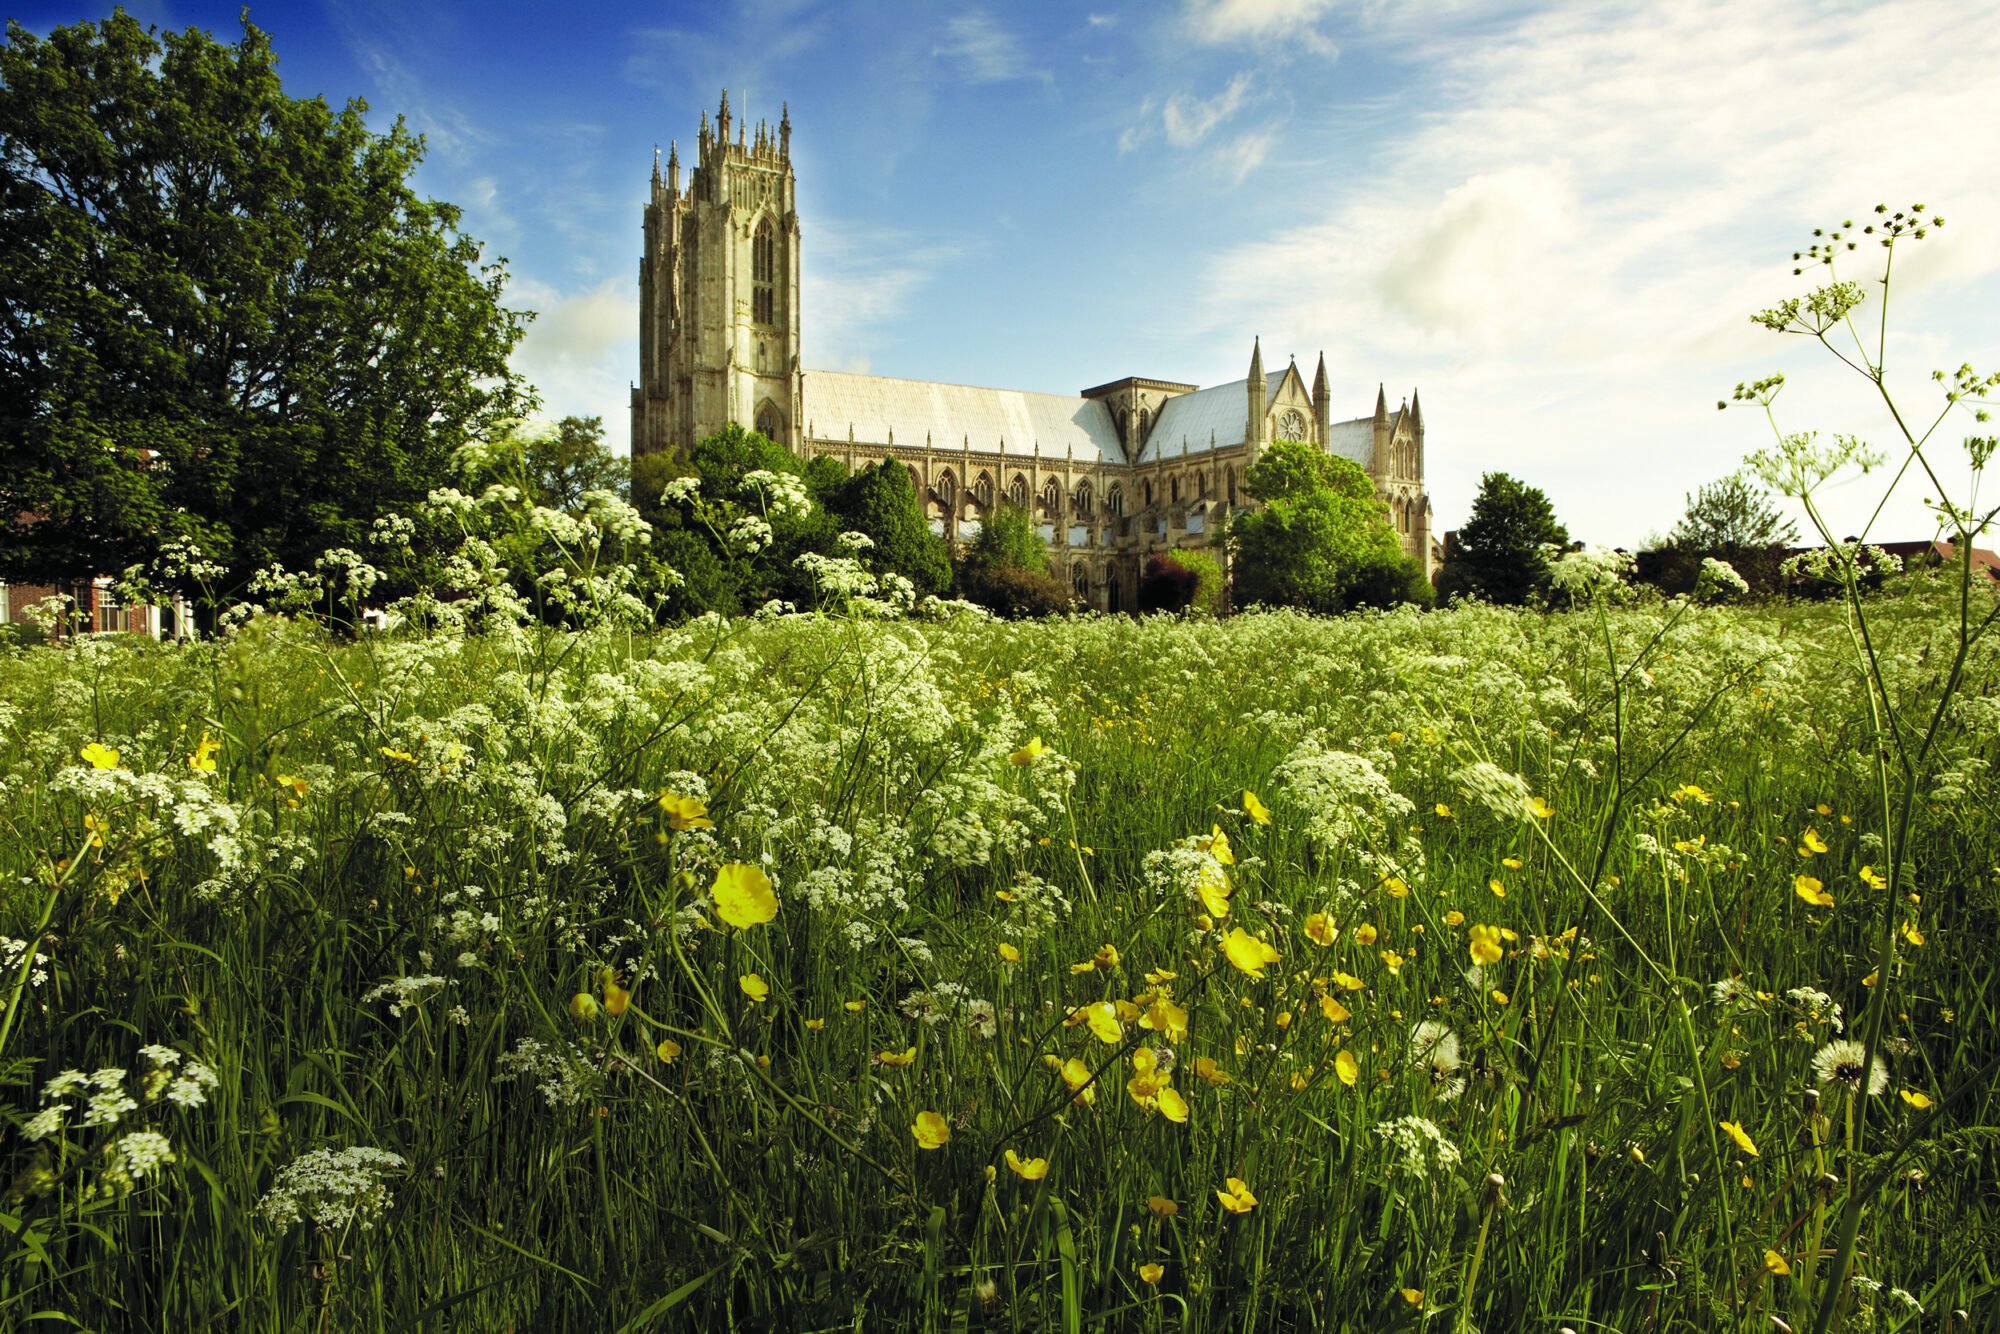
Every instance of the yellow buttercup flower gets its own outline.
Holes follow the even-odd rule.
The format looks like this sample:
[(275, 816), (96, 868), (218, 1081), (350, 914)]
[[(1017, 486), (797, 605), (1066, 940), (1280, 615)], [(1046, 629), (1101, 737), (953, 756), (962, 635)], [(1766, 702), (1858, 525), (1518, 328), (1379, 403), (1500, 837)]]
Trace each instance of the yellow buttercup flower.
[(1670, 795), (1672, 800), (1679, 802), (1693, 800), (1703, 804), (1712, 804), (1714, 799), (1712, 794), (1693, 784), (1682, 784)]
[(280, 774), (274, 776), (273, 782), (278, 786), (289, 789), (295, 796), (302, 797), (309, 791), (309, 785), (306, 780), (288, 775)]
[(1507, 992), (1497, 988), (1493, 988), (1490, 993), (1490, 999), (1495, 1005), (1504, 1007), (1508, 1005), (1510, 999)]
[(694, 829), (715, 828), (714, 821), (708, 817), (708, 811), (704, 801), (698, 798), (662, 791), (658, 798), (658, 805), (665, 814), (671, 828), (680, 831)]
[(1124, 1027), (1118, 1016), (1116, 1007), (1108, 1002), (1098, 1002), (1084, 1008), (1085, 1022), (1094, 1036), (1107, 1045), (1117, 1044), (1123, 1037)]
[(1789, 1264), (1782, 1255), (1771, 1249), (1766, 1249), (1763, 1254), (1764, 1266), (1765, 1270), (1773, 1275), (1782, 1276), (1790, 1275), (1791, 1270)]
[(1507, 896), (1507, 888), (1502, 880), (1492, 877), (1489, 881), (1489, 889), (1495, 896), (1503, 898)]
[(1914, 922), (1906, 920), (1901, 929), (1902, 935), (1909, 944), (1914, 947), (1922, 947), (1926, 942), (1926, 937)]
[(1226, 866), (1234, 864), (1233, 852), (1227, 836), (1218, 825), (1212, 825), (1211, 835), (1196, 838), (1195, 845), (1198, 850), (1208, 853), (1216, 861)]
[(1011, 754), (1010, 759), (1015, 766), (1026, 766), (1034, 764), (1050, 750), (1039, 736), (1035, 736), (1025, 745)]
[(602, 1006), (605, 1012), (615, 1017), (624, 1014), (629, 1006), (631, 996), (631, 992), (619, 984), (618, 976), (614, 970), (607, 968), (603, 972), (601, 981), (602, 997)]
[(1039, 1181), (1045, 1177), (1049, 1169), (1049, 1161), (1045, 1158), (1022, 1159), (1015, 1150), (1010, 1148), (1005, 1152), (1005, 1163), (1017, 1176), (1028, 1181)]
[(1537, 819), (1545, 820), (1551, 817), (1554, 809), (1540, 796), (1533, 796), (1526, 801), (1526, 809), (1528, 814)]
[(1188, 1120), (1189, 1106), (1179, 1092), (1168, 1085), (1160, 1089), (1157, 1095), (1157, 1108), (1166, 1119), (1177, 1124), (1183, 1124)]
[(911, 1128), (912, 1134), (920, 1148), (929, 1151), (941, 1149), (948, 1141), (951, 1135), (950, 1126), (937, 1111), (926, 1110), (917, 1113)]
[(1164, 1218), (1176, 1216), (1179, 1211), (1177, 1203), (1170, 1198), (1159, 1195), (1152, 1195), (1147, 1198), (1146, 1207), (1155, 1217)]
[(1419, 1309), (1423, 1307), (1425, 1299), (1423, 1291), (1419, 1289), (1404, 1287), (1399, 1290), (1401, 1298), (1411, 1307)]
[(194, 751), (188, 758), (188, 766), (193, 772), (208, 773), (216, 773), (217, 765), (215, 757), (221, 748), (221, 742), (205, 733)]
[(1304, 923), (1305, 933), (1310, 940), (1322, 947), (1330, 947), (1338, 940), (1339, 930), (1325, 912), (1315, 912), (1308, 915)]
[(1379, 934), (1376, 927), (1371, 923), (1363, 923), (1354, 929), (1354, 938), (1356, 942), (1365, 947), (1375, 944)]
[(917, 1049), (914, 1045), (901, 1052), (883, 1050), (876, 1053), (875, 1060), (879, 1065), (891, 1067), (907, 1067), (913, 1064), (917, 1055)]
[(1185, 1038), (1189, 1016), (1187, 1011), (1164, 995), (1157, 995), (1147, 1008), (1139, 1022), (1143, 1028), (1160, 1033), (1172, 1042), (1179, 1042)]
[(859, 1013), (866, 1009), (866, 1000), (850, 1000), (843, 1002), (843, 1009), (851, 1013)]
[(590, 1022), (598, 1018), (601, 1007), (596, 997), (587, 992), (577, 992), (571, 999), (568, 1006), (568, 1011), (573, 1018), (581, 1022)]
[(1387, 876), (1381, 883), (1381, 887), (1387, 896), (1393, 899), (1399, 899), (1407, 897), (1409, 893), (1409, 887), (1401, 878), (1394, 876)]
[(823, 1030), (826, 1022), (824, 1018), (815, 1017), (809, 1018), (805, 1021), (805, 1028), (810, 1032), (818, 1032)]
[(670, 1038), (664, 1038), (655, 1048), (656, 1055), (663, 1064), (672, 1064), (681, 1054), (682, 1048), (676, 1041)]
[(1226, 1181), (1226, 1190), (1215, 1191), (1219, 1203), (1227, 1211), (1234, 1214), (1244, 1214), (1250, 1212), (1258, 1202), (1247, 1183), (1240, 1178), (1228, 1177)]
[(1817, 878), (1801, 873), (1795, 877), (1794, 888), (1798, 898), (1811, 905), (1822, 907), (1832, 907), (1834, 902), (1832, 895), (1824, 890), (1823, 883)]
[(1232, 889), (1225, 872), (1221, 866), (1204, 863), (1197, 875), (1196, 884), (1197, 894), (1208, 915), (1216, 919), (1226, 918), (1229, 914), (1229, 899)]
[(1469, 951), (1474, 962), (1482, 966), (1498, 963), (1504, 956), (1504, 948), (1502, 944), (1501, 929), (1490, 925), (1473, 925), (1469, 933)]
[(415, 757), (408, 751), (384, 746), (378, 748), (378, 753), (384, 758), (404, 763), (415, 763)]
[(1139, 1265), (1138, 1274), (1142, 1281), (1150, 1286), (1158, 1283), (1164, 1274), (1164, 1267), (1157, 1263), (1150, 1262)]
[(1751, 1157), (1760, 1157), (1757, 1147), (1739, 1122), (1723, 1121), (1718, 1124), (1740, 1151)]
[(1094, 953), (1092, 961), (1095, 967), (1108, 971), (1117, 968), (1121, 957), (1113, 944), (1105, 943)]
[(1195, 1059), (1194, 1068), (1196, 1076), (1205, 1082), (1218, 1087), (1233, 1083), (1233, 1076), (1219, 1067), (1213, 1058), (1203, 1056)]
[(1358, 1060), (1350, 1051), (1343, 1049), (1336, 1056), (1334, 1060), (1335, 1074), (1342, 1084), (1350, 1088), (1355, 1086), (1358, 1080), (1359, 1068)]
[(1333, 970), (1330, 980), (1333, 985), (1344, 991), (1359, 991), (1364, 989), (1366, 984), (1358, 977), (1340, 970)]
[(770, 922), (777, 915), (778, 905), (769, 877), (757, 866), (740, 863), (728, 863), (719, 869), (711, 891), (717, 914), (728, 926), (741, 929)]
[(1320, 996), (1319, 1001), (1324, 1018), (1331, 1023), (1342, 1023), (1351, 1018), (1351, 1012), (1333, 996), (1329, 994)]
[(1257, 824), (1267, 826), (1271, 823), (1271, 818), (1268, 810), (1253, 791), (1245, 790), (1243, 794), (1243, 807), (1246, 814)]
[(1461, 911), (1455, 909), (1447, 911), (1442, 920), (1446, 926), (1454, 928), (1463, 924), (1466, 919)]
[(1444, 803), (1437, 803), (1434, 808), (1434, 812), (1437, 817), (1441, 819), (1449, 819), (1453, 818), (1453, 812), (1450, 806)]
[(754, 1002), (760, 1003), (769, 998), (769, 985), (756, 972), (739, 976), (739, 986), (743, 994)]
[(1829, 849), (1815, 828), (1809, 827), (1800, 835), (1798, 851), (1801, 856), (1826, 853)]
[(1081, 1089), (1091, 1081), (1091, 1069), (1080, 1059), (1072, 1057), (1062, 1063), (1059, 1072), (1066, 1085), (1073, 1090)]
[(1265, 966), (1281, 961), (1282, 955), (1262, 939), (1248, 934), (1239, 927), (1231, 930), (1223, 941), (1224, 954), (1233, 966), (1253, 978), (1263, 979)]
[(1870, 865), (1865, 865), (1860, 869), (1859, 877), (1865, 886), (1871, 889), (1879, 890), (1887, 888), (1888, 883), (1887, 878), (1879, 873)]
[(118, 765), (118, 752), (113, 748), (99, 741), (94, 741), (76, 753), (78, 758), (88, 764), (94, 769), (116, 769)]
[(998, 956), (1007, 963), (1018, 962), (1022, 957), (1019, 949), (1010, 943), (1002, 942), (997, 947)]
[(1911, 1107), (1920, 1111), (1930, 1109), (1934, 1104), (1934, 1100), (1921, 1090), (1905, 1088), (1899, 1091), (1899, 1096)]

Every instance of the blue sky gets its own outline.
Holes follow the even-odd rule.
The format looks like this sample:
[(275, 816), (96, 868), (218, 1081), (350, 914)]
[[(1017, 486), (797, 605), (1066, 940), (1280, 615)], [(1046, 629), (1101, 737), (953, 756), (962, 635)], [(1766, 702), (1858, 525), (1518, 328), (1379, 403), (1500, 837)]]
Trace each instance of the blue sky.
[[(796, 0), (586, 7), (330, 0), (252, 6), (251, 20), (271, 33), (288, 93), (366, 99), (379, 125), (400, 113), (430, 141), (418, 188), (466, 207), (466, 229), (511, 262), (513, 303), (540, 312), (517, 362), (542, 391), (545, 415), (600, 414), (621, 449), (635, 364), (640, 213), (655, 143), (687, 146), (726, 84), (736, 113), (773, 119), (790, 102), (804, 244), (803, 343), (807, 366), (1066, 392), (1131, 373), (1209, 384), (1242, 376), (1256, 334), (1269, 362), (1326, 353), (1339, 416), (1365, 415), (1383, 382), (1393, 404), (1421, 386), (1438, 528), (1462, 522), (1482, 471), (1504, 469), (1546, 489), (1576, 537), (1629, 546), (1672, 525), (1688, 492), (1771, 438), (1760, 418), (1713, 406), (1737, 381), (1786, 370), (1785, 428), (1855, 431), (1887, 444), (1887, 418), (1825, 353), (1751, 327), (1749, 312), (1804, 289), (1788, 259), (1812, 229), (1887, 203), (1930, 203), (1949, 223), (1900, 267), (1890, 379), (1924, 404), (1932, 368), (2000, 363), (2000, 181), (1991, 137), (2000, 113), (2000, 3), (1673, 0), (1585, 6), (1469, 0), (1183, 0), (1154, 3), (818, 3)], [(235, 3), (133, 4), (144, 21), (236, 35)], [(1884, 538), (1928, 536), (1923, 487), (1905, 486), (1873, 533)], [(1833, 522), (1856, 532), (1882, 490), (1874, 477), (1829, 492)], [(106, 12), (60, 3), (12, 11), (36, 31)], [(1962, 479), (1955, 428), (1941, 457)]]

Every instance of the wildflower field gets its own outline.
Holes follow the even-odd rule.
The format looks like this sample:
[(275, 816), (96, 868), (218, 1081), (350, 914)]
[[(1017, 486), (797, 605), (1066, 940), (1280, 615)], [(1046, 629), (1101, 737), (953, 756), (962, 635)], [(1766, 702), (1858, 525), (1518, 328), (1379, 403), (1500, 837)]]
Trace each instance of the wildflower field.
[(0, 1324), (10, 1328), (325, 1330), (977, 1329), (1763, 1330), (1777, 1327), (1970, 1331), (2000, 1319), (1996, 1064), (1995, 654), (1960, 634), (1993, 608), (1949, 579), (1913, 575), (1863, 603), (1740, 610), (1675, 602), (1550, 616), (1486, 608), (1321, 620), (1271, 613), (1226, 620), (712, 619), (649, 635), (531, 630), (345, 640), (276, 616), (200, 645), (89, 640), (0, 660), (7, 1195), (0, 1212)]

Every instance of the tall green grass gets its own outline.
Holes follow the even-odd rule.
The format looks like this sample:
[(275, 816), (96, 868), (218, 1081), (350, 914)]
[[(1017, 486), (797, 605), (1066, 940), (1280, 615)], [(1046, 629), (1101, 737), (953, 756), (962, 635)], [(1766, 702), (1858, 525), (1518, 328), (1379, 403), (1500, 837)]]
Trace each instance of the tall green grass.
[[(5, 962), (8, 1189), (0, 1220), (0, 1323), (43, 1329), (1759, 1329), (1802, 1324), (1833, 1283), (1841, 1329), (1971, 1329), (1996, 1318), (1996, 899), (1994, 655), (1974, 649), (1937, 745), (1916, 773), (1878, 785), (1842, 608), (1732, 610), (1673, 604), (1547, 617), (1487, 609), (1316, 620), (887, 623), (802, 617), (634, 635), (527, 633), (335, 642), (305, 623), (261, 620), (226, 642), (177, 647), (94, 640), (0, 661)], [(1868, 606), (1885, 690), (1917, 715), (1947, 691), (1953, 589), (1915, 577)], [(1820, 1079), (1814, 1057), (1879, 1006), (1890, 1081), (1879, 1097)], [(296, 1224), (271, 1201), (283, 1170), (318, 1150), (392, 1152), (404, 1165), (300, 1194)], [(1892, 965), (1874, 979), (1883, 839), (1905, 782), (1915, 796)], [(62, 1072), (112, 1070), (133, 1107), (86, 1126), (87, 1089), (40, 1139), (24, 1133)], [(708, 895), (724, 864), (768, 872), (776, 918), (730, 928)], [(162, 1097), (148, 1043), (218, 1076), (199, 1107)], [(139, 1129), (165, 1135), (175, 1159), (134, 1180), (117, 1144)], [(1830, 1272), (1839, 1210), (1865, 1197), (1854, 1277)], [(1220, 947), (1239, 928), (1280, 955), (1254, 978)], [(1138, 1050), (1158, 1051), (1187, 1119), (1141, 1082)], [(1223, 844), (1228, 918), (1193, 892)], [(660, 795), (701, 800), (714, 827), (674, 829)], [(1474, 975), (1473, 927), (1505, 928), (1502, 958)], [(1420, 1022), (1452, 1034), (1457, 1062), (1411, 1044)], [(911, 1129), (930, 1111), (950, 1129), (932, 1150)], [(1226, 1209), (1230, 1177), (1257, 1203)]]

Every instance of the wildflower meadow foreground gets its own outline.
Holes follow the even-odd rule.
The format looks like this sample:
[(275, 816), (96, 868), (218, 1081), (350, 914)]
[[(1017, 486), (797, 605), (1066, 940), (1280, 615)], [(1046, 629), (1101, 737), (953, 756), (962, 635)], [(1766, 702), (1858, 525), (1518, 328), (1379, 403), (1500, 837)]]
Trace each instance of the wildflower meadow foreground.
[(649, 635), (528, 629), (338, 640), (308, 620), (256, 619), (228, 639), (180, 646), (89, 639), (0, 662), (8, 1160), (0, 1297), (8, 1327), (120, 1329), (1715, 1329), (1836, 1328), (1970, 1331), (1996, 1319), (1995, 1059), (1994, 653), (1961, 648), (1961, 584), (1913, 574), (1862, 604), (1884, 709), (1930, 739), (1913, 766), (1880, 766), (1846, 605), (1739, 610), (1680, 601), (1548, 615), (1482, 608), (1316, 620), (1283, 613), (1208, 620), (708, 619)]

